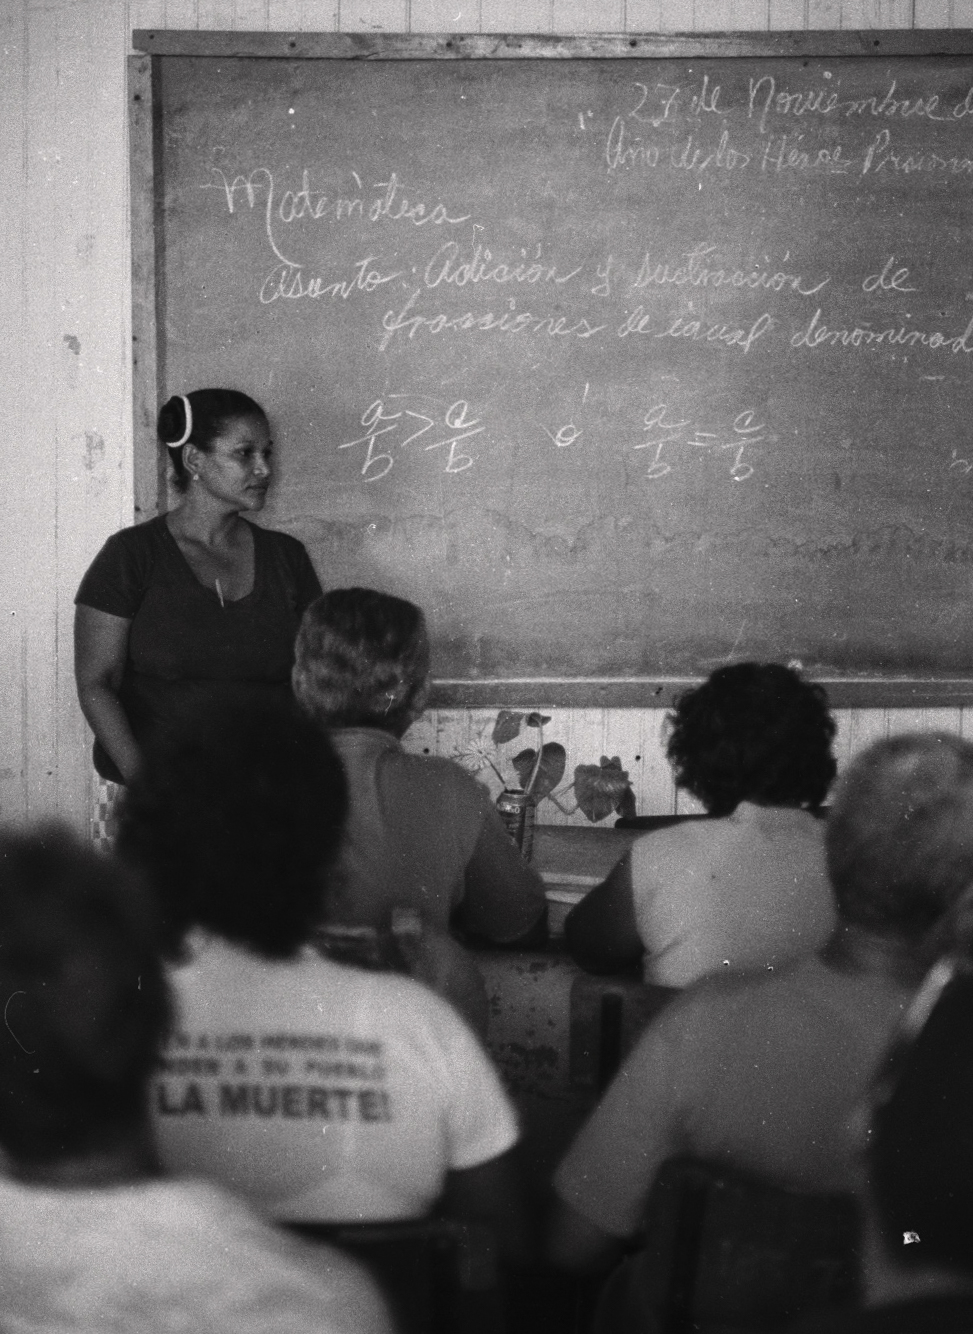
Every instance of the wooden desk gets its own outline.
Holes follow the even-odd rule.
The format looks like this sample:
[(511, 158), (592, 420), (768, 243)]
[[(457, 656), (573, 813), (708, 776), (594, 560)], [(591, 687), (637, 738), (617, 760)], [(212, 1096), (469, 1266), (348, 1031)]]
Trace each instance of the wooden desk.
[(501, 1070), (522, 1116), (529, 1170), (538, 1187), (548, 1178), (595, 1100), (597, 1089), (571, 1081), (571, 993), (575, 980), (585, 976), (564, 950), (561, 935), (565, 913), (591, 886), (603, 879), (642, 831), (550, 826), (537, 826), (531, 862), (545, 880), (551, 909), (552, 940), (544, 951), (478, 950), (475, 955), (486, 981), (490, 1009), (487, 1046)]
[(562, 933), (564, 919), (573, 904), (579, 901), (592, 886), (602, 881), (643, 831), (608, 828), (549, 826), (535, 827), (531, 864), (544, 880), (550, 907), (549, 919), (552, 936), (558, 937)]

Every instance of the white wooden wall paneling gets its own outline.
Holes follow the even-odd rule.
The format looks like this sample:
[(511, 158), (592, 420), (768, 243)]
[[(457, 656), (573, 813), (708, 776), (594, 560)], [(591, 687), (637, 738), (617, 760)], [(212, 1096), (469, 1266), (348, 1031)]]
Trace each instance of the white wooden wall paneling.
[(58, 436), (67, 388), (63, 375), (63, 321), (58, 291), (63, 281), (61, 210), (71, 207), (65, 196), (64, 158), (70, 137), (65, 126), (66, 107), (59, 81), (59, 32), (70, 16), (37, 6), (29, 10), (27, 30), (27, 135), (25, 165), (26, 226), (24, 236), (24, 336), (30, 351), (26, 392), (28, 447), (22, 450), (19, 464), (24, 476), (22, 543), (28, 582), (40, 595), (25, 597), (22, 603), (28, 667), (24, 710), (27, 812), (57, 808), (55, 780), (57, 732), (56, 681), (58, 647), (58, 600), (49, 593), (58, 588)]
[[(0, 383), (6, 387), (5, 429), (0, 434), (0, 465), (5, 481), (5, 518), (0, 530), (0, 819), (23, 818), (27, 803), (25, 740), (26, 736), (27, 624), (23, 593), (26, 581), (23, 535), (27, 473), (24, 456), (28, 441), (28, 403), (30, 392), (27, 374), (25, 268), (27, 213), (25, 206), (27, 145), (27, 28), (25, 10), (0, 6), (0, 179), (7, 184), (0, 194), (0, 288), (3, 314), (0, 320)], [(37, 587), (38, 599), (50, 594), (49, 588)]]
[[(701, 804), (685, 792), (676, 792), (665, 753), (664, 711), (655, 709), (550, 709), (551, 722), (545, 727), (544, 740), (561, 742), (567, 753), (567, 766), (563, 785), (570, 782), (576, 764), (597, 764), (603, 756), (618, 756), (629, 773), (640, 815), (701, 812)], [(489, 741), (497, 710), (429, 710), (409, 732), (404, 742), (410, 751), (456, 759), (475, 770), (477, 754), (489, 754), (512, 784), (517, 781), (510, 762), (520, 749), (535, 745), (537, 733), (526, 728), (517, 740), (496, 750)], [(963, 734), (967, 711), (951, 708), (920, 709), (835, 709), (837, 728), (835, 752), (840, 774), (854, 755), (876, 740), (908, 731), (946, 730)], [(539, 818), (546, 824), (586, 825), (583, 812), (563, 813), (547, 800), (540, 805)], [(484, 762), (477, 775), (496, 796), (502, 784)], [(570, 794), (561, 800), (569, 808), (576, 804)]]

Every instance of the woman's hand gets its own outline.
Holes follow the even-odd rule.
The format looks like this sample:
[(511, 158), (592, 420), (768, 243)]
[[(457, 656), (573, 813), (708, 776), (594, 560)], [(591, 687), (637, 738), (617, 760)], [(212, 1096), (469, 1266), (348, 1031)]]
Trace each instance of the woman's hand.
[(126, 782), (134, 776), (140, 764), (140, 753), (118, 695), (127, 659), (130, 621), (80, 604), (76, 607), (75, 626), (75, 672), (78, 697), (82, 711), (98, 741), (116, 765)]

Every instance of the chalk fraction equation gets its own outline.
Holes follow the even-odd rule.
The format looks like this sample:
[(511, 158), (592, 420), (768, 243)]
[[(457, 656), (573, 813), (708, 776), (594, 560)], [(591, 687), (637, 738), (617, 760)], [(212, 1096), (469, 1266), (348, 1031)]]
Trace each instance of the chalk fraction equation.
[(399, 456), (412, 447), (427, 451), (444, 450), (443, 471), (447, 473), (464, 472), (473, 466), (474, 457), (459, 447), (487, 429), (471, 412), (469, 403), (462, 398), (441, 409), (420, 410), (417, 405), (409, 407), (402, 404), (410, 395), (393, 393), (387, 400), (375, 399), (362, 414), (359, 422), (365, 429), (365, 434), (336, 446), (339, 451), (356, 450), (356, 460), (364, 449), (359, 473), (367, 481), (379, 481), (390, 472)]
[[(545, 439), (558, 450), (605, 447), (605, 437), (618, 441), (621, 452), (651, 451), (645, 478), (654, 482), (680, 470), (694, 454), (727, 463), (720, 473), (733, 482), (744, 482), (754, 475), (758, 448), (772, 438), (759, 414), (749, 407), (739, 412), (723, 430), (712, 430), (689, 416), (682, 417), (665, 402), (654, 402), (642, 418), (641, 435), (632, 439), (624, 421), (593, 418), (594, 428), (587, 426), (585, 418), (588, 385), (580, 409), (571, 420), (555, 425), (535, 423), (537, 435), (523, 442), (530, 447)], [(336, 446), (338, 451), (352, 451), (359, 475), (367, 482), (379, 482), (391, 473), (397, 462), (408, 458), (411, 451), (443, 450), (441, 472), (464, 473), (476, 465), (476, 449), (466, 452), (470, 441), (497, 428), (462, 399), (437, 410), (426, 395), (391, 394), (368, 405), (359, 419), (366, 433)], [(407, 404), (421, 398), (426, 402), (422, 410)]]
[(701, 455), (730, 459), (728, 477), (735, 482), (745, 482), (754, 475), (755, 467), (750, 460), (753, 450), (767, 440), (767, 429), (754, 410), (747, 409), (736, 415), (729, 431), (722, 433), (701, 429), (688, 418), (680, 420), (671, 417), (667, 403), (658, 403), (644, 417), (645, 438), (632, 447), (636, 450), (648, 450), (653, 452), (646, 476), (649, 480), (658, 480), (669, 475), (695, 451)]

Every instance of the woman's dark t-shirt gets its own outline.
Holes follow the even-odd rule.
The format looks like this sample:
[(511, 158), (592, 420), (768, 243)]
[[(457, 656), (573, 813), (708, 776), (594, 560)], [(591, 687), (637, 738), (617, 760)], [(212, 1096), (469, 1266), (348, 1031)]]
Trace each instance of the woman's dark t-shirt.
[[(216, 590), (200, 584), (171, 533), (163, 515), (110, 536), (82, 580), (74, 602), (130, 621), (128, 656), (119, 695), (137, 743), (144, 749), (185, 718), (198, 717), (210, 706), (289, 697), (294, 643), (303, 612), (322, 590), (303, 544), (286, 534), (252, 525), (254, 547), (254, 586), (244, 598), (222, 602)], [(120, 782), (121, 775), (97, 741), (94, 750), (95, 767), (102, 776)]]

